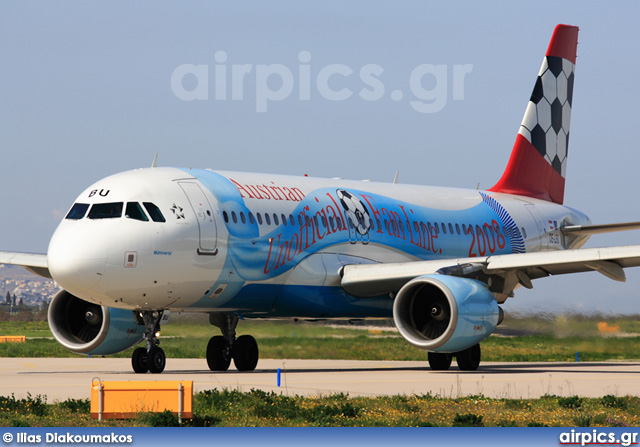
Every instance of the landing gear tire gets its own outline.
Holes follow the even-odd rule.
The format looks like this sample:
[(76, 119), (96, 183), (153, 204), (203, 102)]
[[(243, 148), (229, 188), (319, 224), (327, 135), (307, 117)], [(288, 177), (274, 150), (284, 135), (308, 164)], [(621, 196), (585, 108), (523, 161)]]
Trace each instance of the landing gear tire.
[(231, 362), (230, 350), (224, 336), (214, 336), (209, 341), (206, 354), (207, 363), (211, 371), (227, 371)]
[(148, 363), (147, 359), (148, 357), (146, 348), (138, 347), (140, 348), (135, 349), (132, 356), (132, 366), (135, 373), (146, 373), (148, 370)]
[(481, 359), (481, 349), (479, 344), (477, 344), (463, 351), (457, 353), (456, 357), (457, 363), (460, 369), (464, 371), (474, 371), (478, 369)]
[(233, 345), (232, 353), (235, 366), (240, 371), (254, 371), (257, 365), (259, 357), (259, 352), (257, 343), (254, 337), (247, 335), (243, 335), (238, 337)]
[(154, 346), (149, 350), (147, 359), (148, 363), (148, 368), (151, 373), (159, 373), (163, 372), (166, 364), (166, 356), (164, 352), (160, 347)]
[(453, 356), (450, 354), (445, 353), (441, 353), (429, 352), (428, 355), (428, 360), (431, 370), (441, 371), (448, 370), (452, 362)]

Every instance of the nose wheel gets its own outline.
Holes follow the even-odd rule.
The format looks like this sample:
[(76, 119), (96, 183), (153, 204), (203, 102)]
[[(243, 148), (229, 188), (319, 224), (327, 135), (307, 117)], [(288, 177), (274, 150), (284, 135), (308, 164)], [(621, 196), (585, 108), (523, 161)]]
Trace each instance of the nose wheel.
[(163, 350), (159, 346), (159, 341), (157, 335), (160, 330), (160, 321), (162, 317), (162, 311), (145, 311), (140, 313), (146, 329), (144, 335), (147, 344), (146, 348), (140, 347), (134, 350), (132, 357), (132, 367), (135, 373), (144, 373), (148, 372), (155, 373), (162, 373), (166, 365), (166, 356)]
[(238, 316), (230, 314), (212, 313), (210, 316), (210, 323), (215, 326), (221, 329), (223, 336), (213, 336), (208, 343), (206, 355), (208, 367), (213, 371), (227, 371), (230, 365), (232, 358), (237, 371), (252, 371), (256, 368), (259, 358), (259, 352), (257, 343), (254, 337), (246, 334), (236, 338), (236, 334), (235, 330), (239, 320)]

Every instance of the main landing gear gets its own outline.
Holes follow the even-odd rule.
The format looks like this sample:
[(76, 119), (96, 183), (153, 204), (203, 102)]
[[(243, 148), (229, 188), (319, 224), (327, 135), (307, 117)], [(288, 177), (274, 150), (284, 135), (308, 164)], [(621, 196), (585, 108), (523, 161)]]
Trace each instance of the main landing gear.
[(467, 349), (456, 353), (446, 353), (428, 352), (428, 361), (432, 370), (442, 371), (443, 370), (448, 370), (455, 356), (459, 369), (465, 371), (474, 371), (478, 369), (481, 359), (481, 352), (480, 345), (477, 344)]
[(213, 371), (224, 371), (228, 370), (232, 359), (236, 368), (240, 371), (252, 371), (256, 368), (259, 357), (259, 351), (255, 338), (249, 335), (243, 335), (236, 338), (236, 329), (239, 319), (236, 315), (224, 313), (211, 313), (209, 316), (210, 323), (220, 329), (223, 335), (211, 337), (207, 347), (206, 357), (209, 368)]
[(164, 352), (159, 346), (159, 342), (157, 335), (160, 330), (160, 321), (162, 317), (162, 311), (143, 311), (141, 316), (146, 328), (144, 335), (147, 344), (146, 348), (140, 347), (134, 350), (132, 357), (132, 364), (133, 370), (137, 373), (145, 373), (149, 371), (152, 373), (162, 373), (166, 364), (166, 356)]

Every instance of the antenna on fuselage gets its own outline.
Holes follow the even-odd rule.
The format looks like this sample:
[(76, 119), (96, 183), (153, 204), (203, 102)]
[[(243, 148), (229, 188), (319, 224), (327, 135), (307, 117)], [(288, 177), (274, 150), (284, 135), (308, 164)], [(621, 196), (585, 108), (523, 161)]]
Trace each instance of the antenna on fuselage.
[(397, 184), (398, 183), (399, 175), (399, 170), (397, 170), (393, 181), (393, 184)]
[(151, 167), (152, 168), (156, 168), (157, 166), (158, 157), (158, 153), (156, 153), (153, 160)]

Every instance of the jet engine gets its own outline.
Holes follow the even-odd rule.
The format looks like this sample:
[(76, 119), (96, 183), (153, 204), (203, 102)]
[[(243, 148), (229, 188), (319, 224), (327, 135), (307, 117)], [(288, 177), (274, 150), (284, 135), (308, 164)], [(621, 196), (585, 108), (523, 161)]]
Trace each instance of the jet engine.
[(132, 311), (101, 306), (83, 300), (63, 290), (56, 294), (49, 306), (48, 313), (48, 322), (55, 339), (63, 346), (74, 353), (90, 355), (104, 355), (113, 354), (125, 350), (141, 341), (146, 326), (138, 324)]
[(493, 295), (484, 283), (472, 279), (435, 274), (417, 277), (403, 286), (395, 298), (393, 310), (394, 321), (400, 333), (409, 343), (421, 349), (433, 352), (456, 353), (475, 345), (489, 336), (502, 320), (502, 311)]

